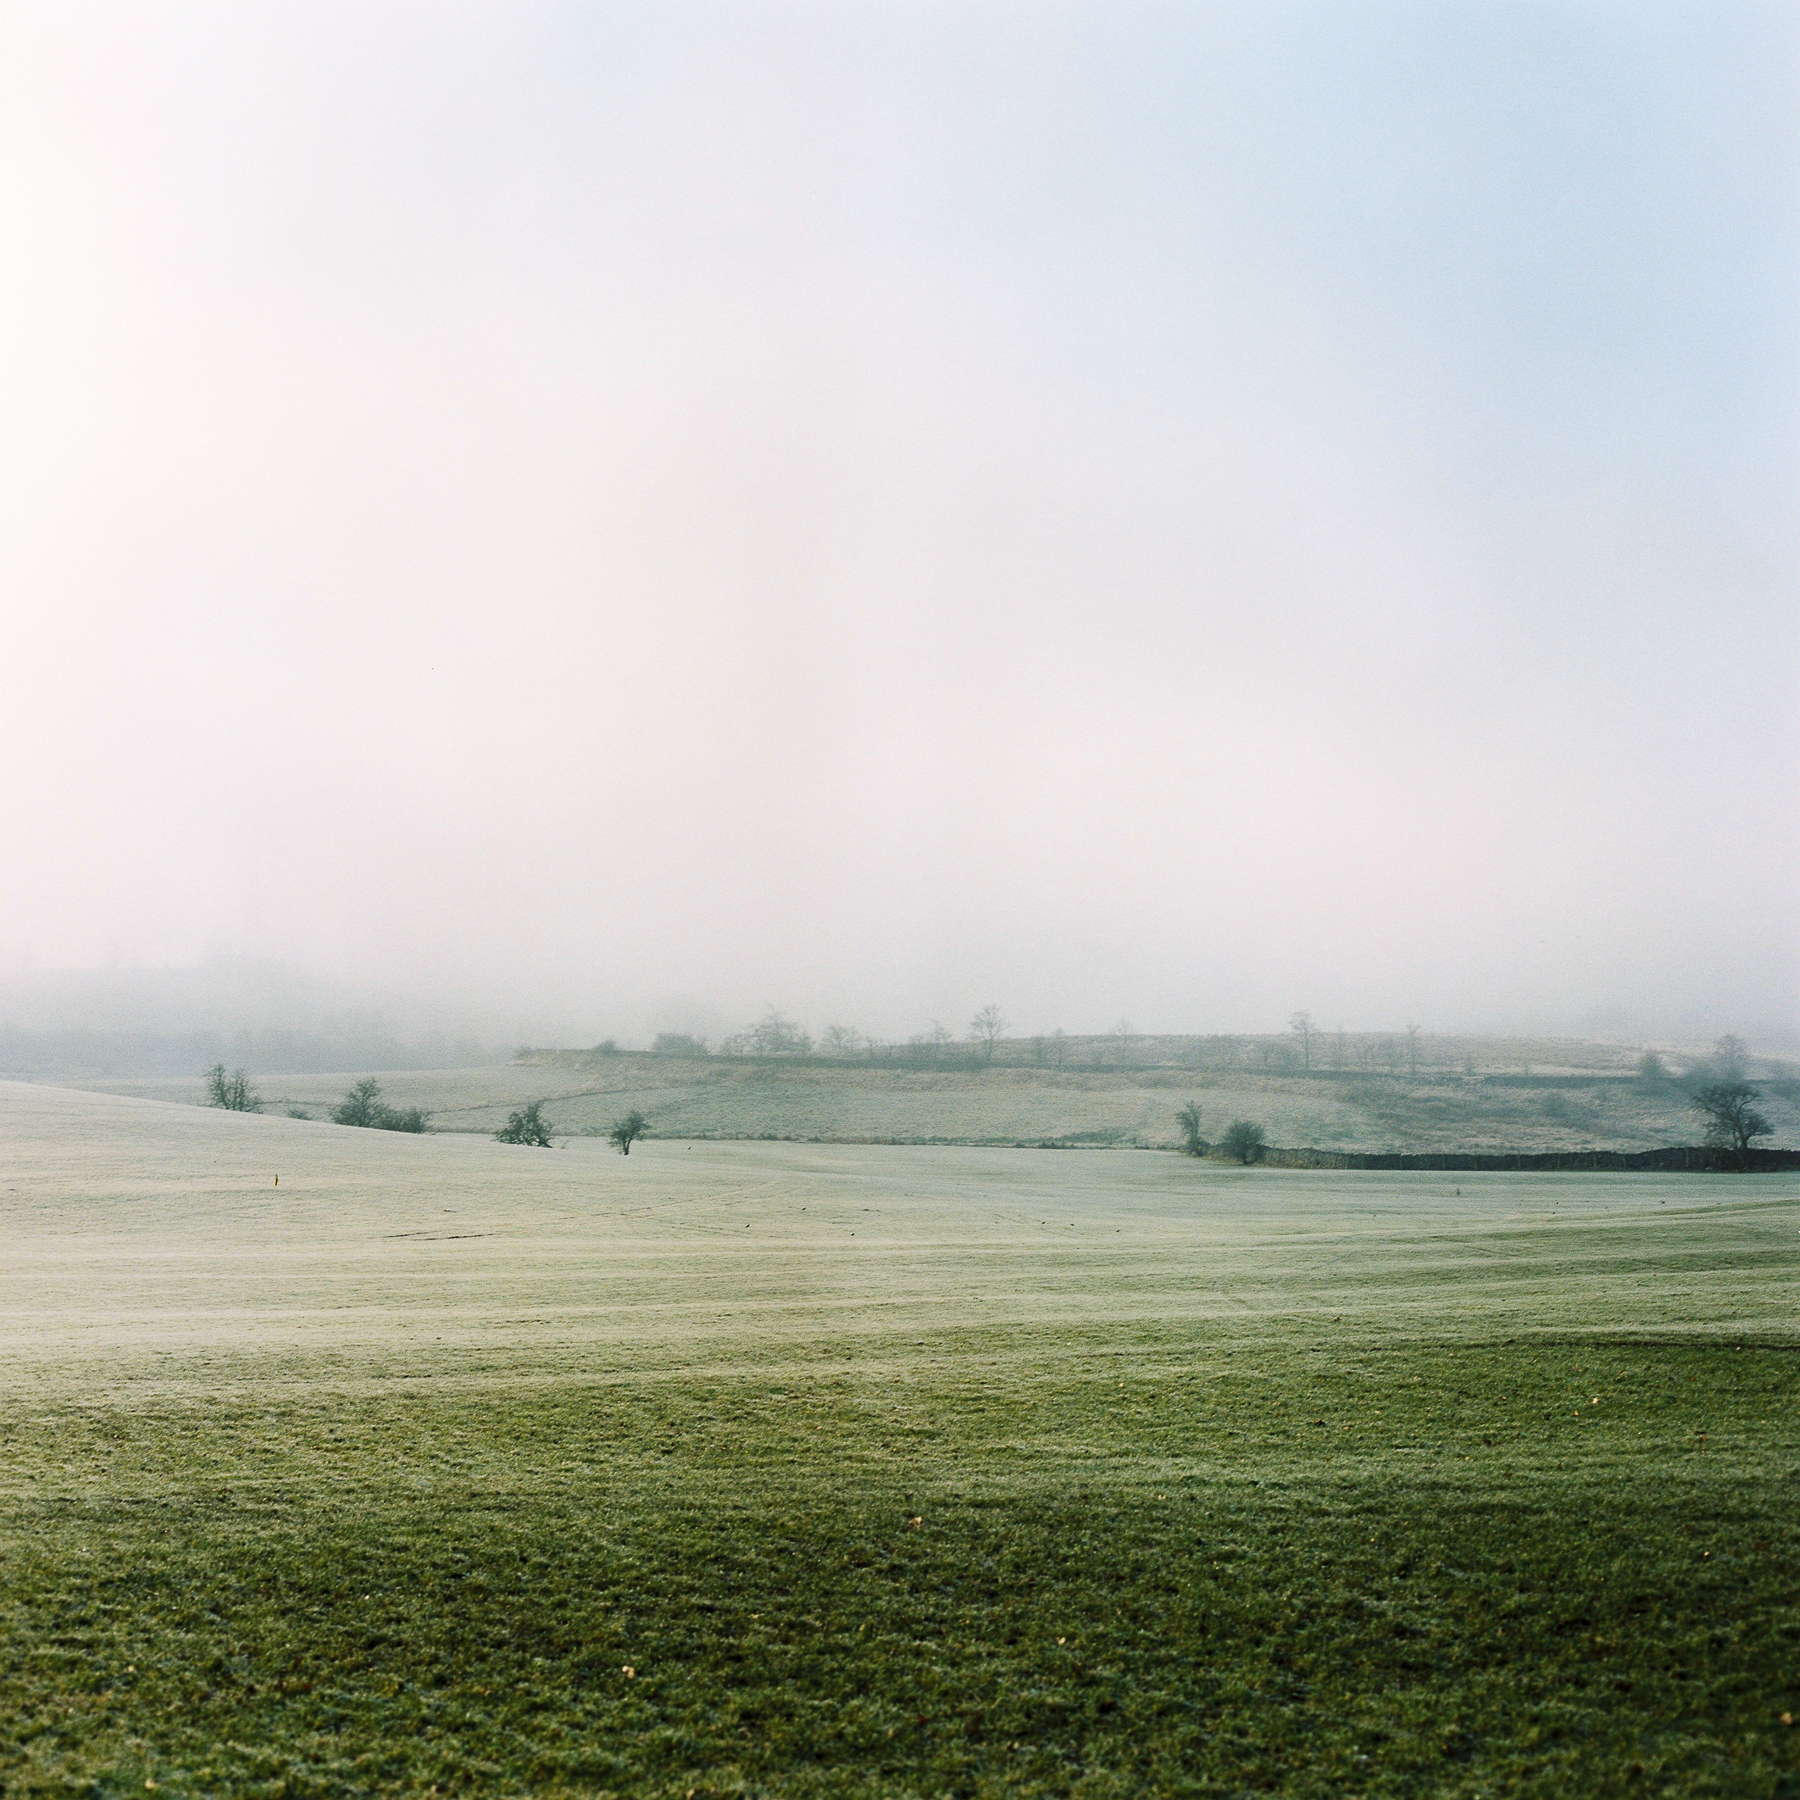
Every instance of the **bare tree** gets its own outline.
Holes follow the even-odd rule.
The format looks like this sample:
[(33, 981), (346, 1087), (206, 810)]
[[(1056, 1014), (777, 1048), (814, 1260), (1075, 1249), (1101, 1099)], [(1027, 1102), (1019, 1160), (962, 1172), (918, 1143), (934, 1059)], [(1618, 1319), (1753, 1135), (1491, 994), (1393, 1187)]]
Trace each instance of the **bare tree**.
[(996, 1004), (988, 1003), (970, 1021), (969, 1038), (983, 1049), (985, 1062), (992, 1063), (997, 1043), (1004, 1034), (1009, 1024)]
[(1290, 1016), (1289, 1028), (1298, 1040), (1302, 1051), (1304, 1071), (1310, 1072), (1310, 1048), (1316, 1029), (1310, 1013), (1300, 1009)]
[(783, 1055), (805, 1056), (811, 1054), (812, 1044), (809, 1034), (795, 1023), (785, 1018), (772, 1005), (762, 1020), (746, 1029), (750, 1048), (754, 1054), (766, 1056)]
[(941, 1062), (950, 1045), (955, 1041), (953, 1035), (939, 1020), (933, 1019), (926, 1031), (912, 1035), (907, 1041), (908, 1060), (916, 1064), (936, 1065)]
[(1110, 1033), (1116, 1046), (1120, 1066), (1124, 1066), (1131, 1058), (1138, 1035), (1130, 1018), (1121, 1018)]
[(644, 1137), (647, 1127), (646, 1116), (640, 1111), (633, 1109), (611, 1127), (607, 1135), (609, 1140), (625, 1155), (629, 1155), (632, 1142)]
[(251, 1087), (246, 1071), (240, 1068), (228, 1075), (222, 1063), (217, 1063), (205, 1072), (210, 1106), (241, 1112), (260, 1112), (262, 1103), (260, 1097)]
[(1771, 1134), (1772, 1128), (1765, 1117), (1755, 1109), (1754, 1103), (1760, 1096), (1759, 1091), (1742, 1079), (1714, 1081), (1694, 1092), (1691, 1105), (1706, 1118), (1706, 1142), (1735, 1151), (1741, 1162), (1745, 1162), (1754, 1138)]
[(1409, 1066), (1409, 1078), (1416, 1082), (1418, 1078), (1420, 1043), (1420, 1027), (1415, 1024), (1409, 1024), (1406, 1028), (1405, 1043)]
[(828, 1026), (822, 1037), (821, 1045), (822, 1053), (829, 1057), (848, 1058), (854, 1056), (865, 1047), (865, 1040), (856, 1029), (835, 1023)]
[(1721, 1082), (1742, 1082), (1747, 1074), (1750, 1047), (1742, 1037), (1728, 1033), (1715, 1040), (1714, 1065)]
[(1658, 1052), (1653, 1048), (1647, 1048), (1638, 1059), (1636, 1066), (1636, 1074), (1642, 1081), (1659, 1084), (1670, 1080), (1670, 1070)]

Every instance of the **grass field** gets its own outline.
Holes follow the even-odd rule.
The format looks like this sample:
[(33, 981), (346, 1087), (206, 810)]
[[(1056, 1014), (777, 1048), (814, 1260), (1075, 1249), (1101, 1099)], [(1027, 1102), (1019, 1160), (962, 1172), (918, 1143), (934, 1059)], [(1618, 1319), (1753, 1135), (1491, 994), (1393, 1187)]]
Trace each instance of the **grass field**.
[(1800, 1794), (1800, 1434), (1800, 1180), (1786, 1176), (1407, 1175), (1236, 1170), (1156, 1153), (649, 1142), (625, 1160), (586, 1140), (543, 1153), (0, 1083), (0, 1620), (0, 1783), (12, 1794), (1227, 1795)]

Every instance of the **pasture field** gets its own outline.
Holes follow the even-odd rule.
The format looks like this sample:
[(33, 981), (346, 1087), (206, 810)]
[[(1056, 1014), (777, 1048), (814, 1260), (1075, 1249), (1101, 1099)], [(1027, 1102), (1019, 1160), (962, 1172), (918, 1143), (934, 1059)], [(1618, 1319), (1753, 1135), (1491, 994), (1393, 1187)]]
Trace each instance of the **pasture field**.
[(1800, 1795), (1800, 1563), (1800, 1177), (1243, 1171), (1157, 1153), (652, 1141), (622, 1159), (589, 1139), (538, 1152), (462, 1135), (414, 1137), (0, 1083), (0, 1783), (9, 1795), (1482, 1795)]
[[(509, 1065), (382, 1074), (379, 1079), (392, 1104), (426, 1109), (433, 1131), (492, 1132), (514, 1107), (537, 1098), (558, 1133), (601, 1134), (628, 1108), (643, 1110), (659, 1138), (777, 1138), (808, 1141), (1172, 1147), (1177, 1141), (1176, 1113), (1190, 1099), (1201, 1105), (1204, 1131), (1217, 1138), (1236, 1117), (1260, 1123), (1276, 1145), (1355, 1150), (1637, 1150), (1698, 1141), (1700, 1127), (1683, 1087), (1602, 1076), (1571, 1086), (1524, 1087), (1504, 1081), (1341, 1079), (1231, 1070), (1160, 1067), (1042, 1069), (1021, 1067), (910, 1069), (851, 1062), (541, 1052)], [(259, 1083), (272, 1111), (298, 1106), (323, 1119), (357, 1076), (341, 1073), (271, 1075)], [(1760, 1104), (1782, 1144), (1800, 1141), (1800, 1091), (1792, 1082), (1764, 1082)], [(203, 1082), (195, 1076), (81, 1084), (141, 1096), (204, 1103)]]

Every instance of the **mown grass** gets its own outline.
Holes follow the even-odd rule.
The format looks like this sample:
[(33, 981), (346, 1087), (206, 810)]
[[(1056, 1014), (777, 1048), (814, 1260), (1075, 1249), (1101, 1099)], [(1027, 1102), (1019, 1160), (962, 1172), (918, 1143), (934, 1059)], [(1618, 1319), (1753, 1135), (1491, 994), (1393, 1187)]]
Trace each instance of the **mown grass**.
[(1200, 1795), (1800, 1794), (1800, 1622), (1800, 1351), (1727, 1338), (1348, 1336), (1289, 1320), (1231, 1331), (1197, 1322), (1058, 1332), (1001, 1329), (807, 1347), (787, 1360), (635, 1374), (617, 1361), (496, 1383), (459, 1379), (450, 1364), (411, 1384), (246, 1383), (182, 1401), (168, 1384), (93, 1404), (54, 1395), (11, 1405), (4, 1420), (0, 1780), (18, 1794)]

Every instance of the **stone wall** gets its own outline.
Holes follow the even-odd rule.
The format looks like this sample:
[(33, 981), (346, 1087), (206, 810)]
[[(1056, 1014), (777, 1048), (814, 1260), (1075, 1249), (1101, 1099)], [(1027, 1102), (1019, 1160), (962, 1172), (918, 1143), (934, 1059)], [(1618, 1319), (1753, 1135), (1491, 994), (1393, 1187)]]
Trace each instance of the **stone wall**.
[(1530, 1153), (1525, 1152), (1461, 1153), (1384, 1153), (1269, 1147), (1261, 1159), (1267, 1165), (1290, 1168), (1440, 1171), (1620, 1170), (1656, 1170), (1714, 1172), (1766, 1172), (1800, 1170), (1800, 1149), (1752, 1149), (1743, 1158), (1733, 1151), (1707, 1146), (1661, 1148), (1637, 1152), (1597, 1150)]

